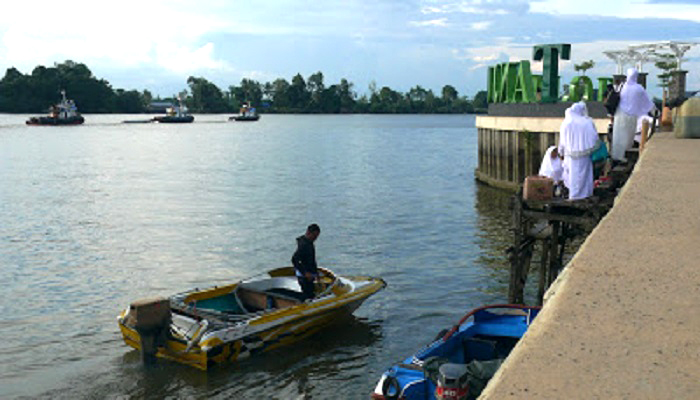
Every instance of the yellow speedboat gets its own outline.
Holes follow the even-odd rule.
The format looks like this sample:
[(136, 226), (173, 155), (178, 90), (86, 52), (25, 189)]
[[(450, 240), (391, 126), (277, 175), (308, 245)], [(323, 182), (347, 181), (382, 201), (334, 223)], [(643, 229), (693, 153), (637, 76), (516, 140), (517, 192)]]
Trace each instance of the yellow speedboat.
[(292, 267), (283, 267), (268, 272), (261, 277), (255, 277), (234, 284), (201, 290), (196, 289), (167, 298), (155, 298), (135, 301), (117, 317), (126, 344), (140, 350), (145, 362), (151, 361), (158, 357), (169, 359), (204, 370), (214, 365), (232, 362), (297, 341), (310, 335), (330, 324), (340, 316), (350, 314), (361, 305), (363, 301), (386, 286), (382, 279), (362, 276), (337, 276), (328, 269), (319, 268), (320, 275), (316, 285), (316, 297), (302, 302), (303, 297)]

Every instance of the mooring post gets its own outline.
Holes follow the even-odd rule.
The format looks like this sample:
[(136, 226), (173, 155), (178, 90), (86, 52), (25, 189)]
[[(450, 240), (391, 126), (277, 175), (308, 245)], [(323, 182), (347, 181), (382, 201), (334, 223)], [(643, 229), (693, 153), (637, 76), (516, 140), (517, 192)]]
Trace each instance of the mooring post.
[(561, 223), (561, 234), (559, 236), (560, 243), (558, 260), (557, 269), (557, 276), (559, 272), (560, 272), (564, 265), (563, 261), (566, 245), (566, 243), (571, 226), (566, 223)]
[(548, 271), (547, 284), (547, 288), (551, 285), (556, 277), (558, 270), (558, 265), (559, 256), (558, 252), (559, 238), (560, 221), (552, 221), (552, 232), (550, 242), (549, 266)]
[(513, 246), (513, 250), (510, 257), (511, 265), (508, 298), (509, 303), (516, 304), (521, 304), (523, 300), (522, 290), (519, 290), (522, 277), (522, 264), (520, 247), (522, 240), (522, 191), (518, 191), (512, 198), (513, 211), (512, 212)]
[[(517, 293), (521, 293), (520, 298), (524, 305), (524, 290), (531, 266), (531, 262), (534, 250), (535, 241), (531, 240), (523, 249), (522, 256), (522, 261), (521, 274), (520, 279), (518, 283)], [(527, 228), (524, 232), (528, 232)]]
[(547, 239), (543, 239), (542, 242), (541, 257), (539, 270), (538, 293), (538, 305), (542, 305), (543, 301), (544, 293), (546, 288), (547, 268), (548, 262), (549, 245), (548, 247), (549, 242)]
[(642, 123), (641, 137), (639, 146), (639, 150), (640, 156), (643, 151), (644, 151), (647, 140), (647, 138), (649, 130), (649, 123), (645, 118)]

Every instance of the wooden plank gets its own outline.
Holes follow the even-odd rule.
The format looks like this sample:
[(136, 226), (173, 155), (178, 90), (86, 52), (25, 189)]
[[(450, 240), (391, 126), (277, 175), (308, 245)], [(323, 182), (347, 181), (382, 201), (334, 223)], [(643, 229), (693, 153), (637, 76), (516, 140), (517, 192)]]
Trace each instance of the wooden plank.
[(542, 219), (552, 221), (564, 222), (576, 225), (594, 225), (597, 221), (593, 218), (589, 217), (577, 216), (562, 214), (546, 212), (527, 210), (523, 210), (522, 214), (524, 217), (536, 219)]

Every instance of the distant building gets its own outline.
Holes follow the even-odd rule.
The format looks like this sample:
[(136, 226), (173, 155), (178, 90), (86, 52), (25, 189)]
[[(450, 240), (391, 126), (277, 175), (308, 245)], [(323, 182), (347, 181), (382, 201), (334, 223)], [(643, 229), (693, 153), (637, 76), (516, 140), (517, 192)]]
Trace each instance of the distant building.
[(173, 103), (169, 101), (152, 101), (148, 106), (146, 110), (147, 113), (165, 113), (168, 108), (174, 107)]

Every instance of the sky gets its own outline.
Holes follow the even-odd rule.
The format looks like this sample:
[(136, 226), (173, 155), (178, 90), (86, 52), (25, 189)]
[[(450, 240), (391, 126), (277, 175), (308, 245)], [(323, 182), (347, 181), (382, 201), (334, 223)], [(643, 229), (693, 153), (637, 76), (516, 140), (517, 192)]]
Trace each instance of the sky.
[[(70, 60), (86, 64), (97, 77), (109, 81), (114, 88), (149, 90), (156, 95), (170, 96), (186, 88), (188, 76), (204, 77), (225, 90), (246, 78), (267, 82), (281, 77), (289, 80), (299, 72), (305, 77), (321, 70), (327, 86), (347, 78), (359, 94), (367, 93), (370, 82), (404, 92), (417, 85), (439, 92), (446, 83), (456, 87), (460, 94), (470, 96), (486, 88), (487, 66), (511, 60), (531, 60), (533, 45), (552, 43), (570, 43), (572, 60), (560, 63), (564, 83), (574, 76), (573, 64), (592, 59), (597, 63), (587, 76), (608, 76), (614, 73), (617, 65), (601, 53), (606, 50), (624, 50), (630, 45), (671, 40), (700, 42), (700, 0), (590, 0), (582, 1), (542, 0), (314, 0), (276, 0), (254, 1), (226, 0), (124, 0), (108, 2), (101, 0), (74, 0), (68, 3), (40, 0), (6, 1), (0, 14), (0, 74), (12, 66), (27, 74), (35, 67)], [(687, 87), (700, 89), (700, 44), (688, 52), (683, 67), (689, 71)], [(658, 92), (655, 67), (649, 62), (643, 68), (650, 73), (650, 90)], [(542, 67), (534, 62), (535, 72)]]

